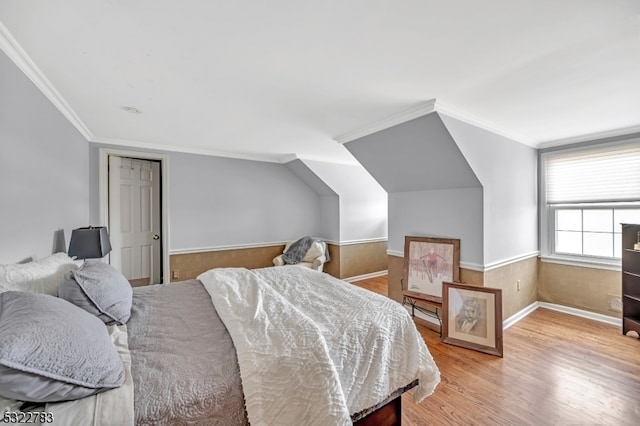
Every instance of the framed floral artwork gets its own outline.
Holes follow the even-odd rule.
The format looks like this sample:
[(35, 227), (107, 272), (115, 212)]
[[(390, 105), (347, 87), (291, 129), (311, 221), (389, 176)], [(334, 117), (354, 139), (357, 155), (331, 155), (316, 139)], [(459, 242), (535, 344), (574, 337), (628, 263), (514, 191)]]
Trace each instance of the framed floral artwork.
[(426, 237), (405, 236), (404, 260), (403, 295), (418, 299), (427, 300), (438, 303), (442, 303), (443, 282), (459, 281), (460, 239), (450, 239)]

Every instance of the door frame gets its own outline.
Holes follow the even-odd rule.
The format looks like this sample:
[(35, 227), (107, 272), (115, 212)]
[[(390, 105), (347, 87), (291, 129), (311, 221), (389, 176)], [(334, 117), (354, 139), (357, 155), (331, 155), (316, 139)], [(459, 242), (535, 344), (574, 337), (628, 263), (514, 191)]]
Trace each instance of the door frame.
[(107, 225), (109, 221), (108, 184), (109, 180), (108, 171), (108, 159), (109, 155), (131, 158), (135, 158), (160, 162), (161, 178), (161, 234), (162, 280), (162, 284), (170, 283), (169, 234), (168, 183), (168, 156), (164, 154), (160, 154), (149, 152), (144, 152), (107, 148), (99, 148), (99, 209), (100, 223)]

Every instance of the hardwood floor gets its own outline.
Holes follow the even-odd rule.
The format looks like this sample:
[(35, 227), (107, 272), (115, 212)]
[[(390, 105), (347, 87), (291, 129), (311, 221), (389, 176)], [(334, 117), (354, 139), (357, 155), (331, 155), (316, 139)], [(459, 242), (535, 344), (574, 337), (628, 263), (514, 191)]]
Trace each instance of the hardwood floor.
[[(417, 326), (441, 372), (441, 382), (432, 395), (419, 404), (413, 403), (411, 391), (403, 396), (403, 425), (621, 425), (640, 425), (640, 340), (622, 335), (620, 327), (540, 308), (503, 332), (504, 357), (502, 358), (442, 343), (437, 333), (419, 324)], [(352, 283), (380, 294), (387, 294), (387, 276)]]

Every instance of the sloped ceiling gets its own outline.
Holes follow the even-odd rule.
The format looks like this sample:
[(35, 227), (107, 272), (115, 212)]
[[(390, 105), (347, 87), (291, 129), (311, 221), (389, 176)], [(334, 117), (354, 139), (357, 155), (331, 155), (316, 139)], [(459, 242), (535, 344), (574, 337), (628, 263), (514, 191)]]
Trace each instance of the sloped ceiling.
[(305, 162), (299, 159), (296, 159), (286, 163), (286, 166), (299, 178), (314, 190), (319, 196), (338, 196), (339, 194), (333, 189), (315, 172), (311, 170)]
[(437, 113), (432, 113), (344, 144), (348, 149), (380, 184), (389, 193), (442, 189), (481, 187), (481, 184)]
[(447, 2), (433, 0), (277, 1), (262, 2), (138, 0), (1, 0), (0, 5), (0, 46), (90, 141), (282, 162), (290, 154), (323, 161), (354, 162), (353, 157), (334, 138), (434, 98), (447, 106), (448, 113), (532, 146), (548, 145), (640, 130), (640, 2), (628, 0), (524, 0), (466, 0)]

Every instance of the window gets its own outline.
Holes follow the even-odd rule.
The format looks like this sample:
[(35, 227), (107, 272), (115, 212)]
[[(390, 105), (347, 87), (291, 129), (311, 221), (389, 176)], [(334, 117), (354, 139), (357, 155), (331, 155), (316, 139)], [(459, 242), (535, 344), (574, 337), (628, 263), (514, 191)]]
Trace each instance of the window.
[(571, 206), (567, 207), (554, 207), (554, 245), (556, 254), (600, 257), (605, 258), (621, 258), (621, 223), (640, 223), (640, 208), (618, 207), (605, 208), (601, 207), (582, 207)]
[(560, 258), (589, 263), (617, 265), (621, 256), (621, 223), (640, 223), (640, 138), (627, 143), (549, 152), (541, 154), (542, 173), (541, 238), (543, 257)]

